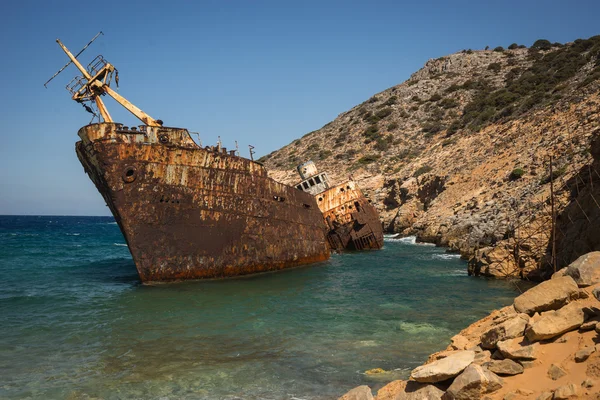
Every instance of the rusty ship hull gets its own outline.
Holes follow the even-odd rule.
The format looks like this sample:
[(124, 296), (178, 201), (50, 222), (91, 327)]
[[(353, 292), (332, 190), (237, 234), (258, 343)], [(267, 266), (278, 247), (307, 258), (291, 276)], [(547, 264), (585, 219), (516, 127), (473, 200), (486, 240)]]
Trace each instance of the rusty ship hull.
[(227, 277), (281, 269), (329, 259), (330, 253), (323, 216), (313, 196), (271, 179), (262, 165), (220, 148), (200, 148), (185, 129), (145, 126), (129, 129), (117, 123), (97, 123), (80, 128), (78, 134), (81, 139), (76, 145), (77, 155), (88, 175), (104, 198), (124, 236), (142, 281), (150, 282)]
[(327, 239), (331, 248), (336, 251), (353, 250), (382, 249), (383, 245), (383, 229), (377, 211), (364, 195), (356, 183), (351, 180), (342, 184), (332, 187), (325, 191), (316, 195), (317, 203), (328, 227)]

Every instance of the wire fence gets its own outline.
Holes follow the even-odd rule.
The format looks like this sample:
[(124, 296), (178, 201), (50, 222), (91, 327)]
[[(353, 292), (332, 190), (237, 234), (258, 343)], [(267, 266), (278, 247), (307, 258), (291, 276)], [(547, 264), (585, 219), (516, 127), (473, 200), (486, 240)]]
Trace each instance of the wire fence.
[[(567, 143), (562, 143), (564, 150), (557, 158), (554, 151), (545, 151), (543, 155), (545, 175), (537, 182), (532, 182), (530, 187), (524, 189), (525, 201), (515, 202), (504, 222), (507, 233), (505, 239), (494, 246), (503, 246), (502, 251), (496, 251), (495, 266), (501, 276), (529, 279), (544, 279), (585, 253), (600, 250), (600, 178), (599, 163), (595, 162), (589, 151), (592, 139), (600, 133), (597, 129), (594, 134), (580, 131), (578, 135), (572, 135), (569, 128)], [(565, 141), (563, 136), (555, 135), (553, 142)]]

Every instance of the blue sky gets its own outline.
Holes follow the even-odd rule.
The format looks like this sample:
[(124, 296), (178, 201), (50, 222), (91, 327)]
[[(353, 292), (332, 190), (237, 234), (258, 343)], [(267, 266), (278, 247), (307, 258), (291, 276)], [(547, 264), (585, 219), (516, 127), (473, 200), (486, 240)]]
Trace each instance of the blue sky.
[[(100, 53), (120, 70), (120, 93), (167, 126), (184, 127), (200, 133), (204, 145), (216, 143), (218, 135), (229, 149), (237, 139), (243, 154), (247, 156), (247, 144), (253, 144), (260, 157), (319, 127), (378, 92), (404, 81), (428, 60), (464, 49), (504, 46), (514, 43), (529, 45), (541, 38), (562, 43), (599, 34), (600, 1), (403, 2), (399, 1), (167, 1), (39, 2), (26, 1), (1, 3), (0, 41), (2, 48), (0, 104), (3, 122), (0, 134), (0, 214), (109, 215), (109, 211), (77, 160), (74, 150), (78, 129), (90, 122), (90, 115), (71, 99), (64, 87), (77, 71), (71, 66), (45, 89), (42, 84), (68, 60), (54, 41), (58, 37), (75, 53), (99, 31), (105, 32), (80, 58), (85, 65)], [(128, 125), (137, 125), (136, 120), (112, 101), (106, 101), (113, 118)]]

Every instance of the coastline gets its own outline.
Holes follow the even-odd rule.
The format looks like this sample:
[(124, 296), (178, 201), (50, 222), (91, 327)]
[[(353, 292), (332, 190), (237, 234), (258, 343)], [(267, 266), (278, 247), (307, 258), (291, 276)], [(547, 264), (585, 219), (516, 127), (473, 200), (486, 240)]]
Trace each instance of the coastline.
[(597, 398), (600, 388), (600, 273), (600, 252), (592, 252), (582, 256), (565, 268), (554, 274), (550, 280), (545, 281), (516, 297), (513, 304), (494, 311), (485, 317), (471, 324), (452, 337), (446, 348), (430, 355), (423, 365), (414, 369), (409, 380), (395, 380), (382, 387), (374, 397), (369, 386), (358, 386), (342, 396), (338, 400), (467, 399), (506, 400), (527, 399), (543, 400), (577, 398), (588, 399)]

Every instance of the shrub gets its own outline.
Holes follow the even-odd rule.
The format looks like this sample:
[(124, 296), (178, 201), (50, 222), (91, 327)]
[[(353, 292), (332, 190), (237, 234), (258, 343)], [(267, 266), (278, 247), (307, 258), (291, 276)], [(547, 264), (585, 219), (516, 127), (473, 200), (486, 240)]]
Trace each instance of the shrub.
[(517, 43), (513, 43), (507, 47), (509, 48), (507, 49), (513, 50), (518, 48), (518, 47)]
[(374, 96), (372, 97), (366, 102), (370, 103), (374, 103), (380, 100), (379, 99), (377, 96)]
[(424, 123), (422, 126), (422, 131), (425, 133), (434, 134), (442, 130), (443, 128), (442, 124), (438, 121), (431, 121)]
[(551, 178), (549, 173), (541, 179), (540, 184), (546, 184), (550, 182), (551, 180), (553, 181), (555, 180), (564, 174), (567, 170), (567, 164), (566, 164), (561, 167), (553, 170), (552, 179)]
[(520, 179), (525, 173), (526, 172), (522, 169), (520, 168), (516, 168), (510, 173), (509, 178), (512, 181)]
[(379, 151), (385, 151), (389, 149), (389, 141), (383, 138), (378, 138), (375, 145), (375, 149)]
[(375, 114), (376, 117), (380, 119), (384, 119), (385, 118), (391, 114), (393, 110), (391, 108), (387, 107), (387, 108), (382, 109)]
[(454, 92), (461, 89), (463, 87), (461, 86), (456, 84), (452, 84), (452, 85), (448, 87), (445, 91), (445, 92), (450, 93)]
[(503, 52), (504, 50), (505, 49), (501, 46), (497, 46), (493, 51), (498, 52)]
[(548, 50), (552, 48), (552, 45), (548, 40), (544, 39), (537, 39), (539, 40), (535, 41), (531, 48), (541, 50)]
[(428, 166), (429, 165), (424, 165), (419, 168), (413, 173), (413, 177), (417, 177), (429, 172), (432, 170), (432, 167)]
[(516, 67), (507, 72), (505, 76), (506, 79), (508, 84), (510, 84), (509, 80), (510, 81), (512, 81), (516, 79), (520, 76), (522, 71), (520, 68)]
[(444, 98), (439, 104), (441, 107), (445, 109), (454, 108), (458, 106), (458, 102), (454, 99), (448, 98)]
[(322, 160), (323, 160), (331, 156), (332, 152), (328, 150), (321, 150), (319, 153), (319, 159)]
[(395, 122), (388, 124), (386, 128), (388, 132), (389, 131), (393, 131), (396, 130), (399, 126), (399, 124)]
[(397, 103), (397, 96), (392, 96), (382, 105), (389, 106), (393, 105)]
[(370, 155), (366, 155), (357, 160), (357, 164), (362, 165), (364, 165), (372, 163), (376, 161), (381, 157), (380, 155), (372, 154)]
[(380, 135), (379, 133), (379, 129), (377, 125), (373, 124), (373, 125), (368, 126), (362, 134), (365, 137), (370, 141), (376, 140)]
[(434, 102), (438, 101), (442, 99), (442, 96), (440, 94), (436, 93), (430, 97), (428, 101), (433, 102)]
[(421, 99), (416, 95), (415, 95), (410, 99), (418, 103), (422, 102), (421, 101)]
[(500, 63), (495, 62), (488, 65), (487, 69), (489, 70), (497, 73), (498, 72), (502, 69), (502, 67)]
[(454, 138), (447, 138), (449, 139), (444, 139), (441, 143), (442, 147), (447, 147), (445, 146), (451, 145), (456, 143), (456, 139)]
[(459, 120), (456, 120), (451, 123), (446, 132), (446, 136), (448, 137), (453, 135), (454, 134), (461, 128), (461, 124)]

